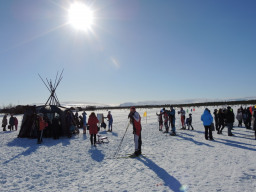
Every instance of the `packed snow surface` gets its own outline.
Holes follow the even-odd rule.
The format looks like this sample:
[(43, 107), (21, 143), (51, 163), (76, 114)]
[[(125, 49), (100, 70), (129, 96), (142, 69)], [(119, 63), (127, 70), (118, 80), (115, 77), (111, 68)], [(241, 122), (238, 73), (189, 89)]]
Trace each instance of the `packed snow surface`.
[[(213, 132), (214, 141), (204, 140), (204, 128), (200, 119), (204, 109), (200, 107), (191, 112), (191, 108), (185, 108), (186, 112), (192, 113), (194, 130), (180, 130), (180, 116), (176, 113), (176, 120), (177, 136), (170, 136), (159, 131), (156, 113), (159, 113), (160, 109), (141, 109), (137, 110), (142, 117), (142, 151), (144, 155), (137, 158), (122, 158), (135, 151), (131, 124), (125, 134), (128, 123), (128, 116), (129, 110), (115, 110), (111, 111), (114, 120), (113, 127), (113, 132), (108, 132), (101, 128), (99, 134), (108, 137), (110, 143), (100, 144), (95, 147), (91, 147), (88, 131), (84, 136), (81, 130), (79, 135), (74, 136), (70, 139), (62, 137), (58, 140), (44, 137), (42, 145), (38, 145), (36, 139), (17, 138), (23, 115), (18, 116), (19, 124), (18, 131), (0, 131), (0, 191), (48, 191), (129, 191), (185, 191), (197, 192), (201, 191), (246, 192), (256, 191), (256, 143), (253, 130), (237, 127), (237, 120), (233, 131), (234, 137), (227, 136), (227, 127), (220, 136)], [(102, 113), (106, 116), (108, 111), (96, 111), (96, 113)], [(120, 150), (114, 159), (114, 156), (120, 145)], [(233, 106), (235, 114), (238, 106)], [(143, 117), (144, 112), (147, 112), (147, 117)], [(214, 108), (209, 107), (212, 113)]]

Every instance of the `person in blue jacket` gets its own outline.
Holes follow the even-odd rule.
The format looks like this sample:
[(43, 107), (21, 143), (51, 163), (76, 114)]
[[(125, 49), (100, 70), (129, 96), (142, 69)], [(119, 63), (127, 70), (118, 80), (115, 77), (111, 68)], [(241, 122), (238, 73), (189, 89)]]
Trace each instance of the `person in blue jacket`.
[(211, 125), (213, 121), (213, 118), (211, 114), (209, 109), (207, 107), (204, 111), (204, 112), (201, 117), (201, 121), (203, 121), (203, 124), (205, 128), (205, 139), (208, 140), (208, 136), (210, 140), (214, 140), (212, 134)]

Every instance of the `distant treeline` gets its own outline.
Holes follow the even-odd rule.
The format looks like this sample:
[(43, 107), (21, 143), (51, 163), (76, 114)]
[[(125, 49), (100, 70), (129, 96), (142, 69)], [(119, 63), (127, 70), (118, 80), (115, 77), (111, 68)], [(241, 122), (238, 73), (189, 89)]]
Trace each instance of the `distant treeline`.
[[(193, 103), (181, 104), (174, 104), (156, 105), (137, 105), (134, 107), (139, 108), (168, 108), (172, 105), (172, 106), (177, 108), (184, 107), (192, 107), (211, 106), (216, 106), (231, 105), (229, 106), (236, 105), (256, 105), (256, 100), (243, 100), (241, 101), (232, 101), (212, 102)], [(105, 110), (124, 109), (128, 109), (132, 106), (109, 106), (105, 107), (95, 106), (86, 106), (85, 108), (79, 107), (73, 108), (75, 107), (67, 108), (67, 109), (79, 111), (88, 111)], [(11, 106), (0, 109), (0, 113), (17, 114), (24, 114), (27, 108), (32, 107), (29, 105), (18, 105), (16, 106)]]

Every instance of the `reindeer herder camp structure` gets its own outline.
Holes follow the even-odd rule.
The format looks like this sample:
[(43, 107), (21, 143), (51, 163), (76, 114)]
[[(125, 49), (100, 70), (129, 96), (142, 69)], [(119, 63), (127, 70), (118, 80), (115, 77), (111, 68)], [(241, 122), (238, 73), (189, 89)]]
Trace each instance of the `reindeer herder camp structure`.
[(38, 106), (28, 106), (25, 113), (24, 114), (22, 122), (20, 131), (18, 137), (23, 138), (37, 138), (38, 126), (38, 114), (41, 113), (43, 114), (48, 123), (48, 126), (44, 131), (43, 137), (54, 137), (56, 134), (60, 136), (67, 136), (71, 133), (69, 133), (69, 129), (66, 122), (66, 115), (68, 111), (68, 109), (64, 107), (61, 106), (57, 96), (56, 94), (56, 90), (60, 83), (63, 78), (63, 73), (63, 69), (59, 76), (58, 71), (54, 82), (54, 84), (51, 79), (49, 81), (46, 77), (46, 81), (45, 82), (39, 74), (38, 74), (40, 78), (49, 91), (50, 95), (48, 99), (44, 105)]

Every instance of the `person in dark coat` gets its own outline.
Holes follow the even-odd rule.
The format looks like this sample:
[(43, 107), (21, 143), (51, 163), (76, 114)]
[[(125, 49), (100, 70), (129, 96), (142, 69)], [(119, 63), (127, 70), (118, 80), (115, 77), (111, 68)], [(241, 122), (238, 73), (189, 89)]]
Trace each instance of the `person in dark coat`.
[(254, 107), (253, 114), (253, 128), (255, 132), (255, 141), (256, 139), (256, 107)]
[(55, 139), (59, 139), (61, 127), (60, 123), (59, 116), (55, 116), (52, 121), (52, 126), (53, 138)]
[(211, 123), (212, 125), (213, 119), (213, 118), (211, 114), (209, 109), (207, 107), (204, 111), (204, 112), (201, 117), (201, 121), (203, 121), (203, 124), (205, 128), (205, 138), (207, 141), (209, 137), (210, 140), (214, 140), (212, 134)]
[(176, 120), (175, 115), (175, 110), (171, 104), (170, 109), (170, 110), (168, 114), (169, 116), (169, 121), (171, 125), (172, 132), (169, 134), (172, 136), (176, 136), (176, 132), (175, 121)]
[(219, 124), (218, 111), (217, 109), (214, 109), (214, 113), (212, 114), (214, 114), (215, 126), (217, 131), (219, 131), (218, 128), (219, 128)]
[(2, 122), (3, 131), (6, 131), (7, 121), (8, 123), (7, 119), (7, 115), (4, 115)]
[(15, 119), (11, 113), (11, 116), (9, 120), (10, 130), (14, 130), (15, 123)]
[(225, 115), (226, 119), (226, 123), (228, 128), (228, 136), (234, 136), (231, 131), (233, 127), (233, 124), (235, 120), (235, 115), (234, 117), (233, 109), (229, 106), (228, 105), (227, 110)]
[(219, 109), (218, 114), (218, 123), (217, 134), (222, 134), (222, 132), (225, 126), (225, 115), (222, 109)]
[(94, 112), (93, 111), (89, 117), (88, 121), (89, 129), (90, 137), (91, 145), (97, 146), (96, 145), (96, 136), (98, 132), (98, 128), (97, 123), (98, 125), (99, 121), (96, 116)]
[(189, 117), (190, 118), (187, 118), (186, 122), (187, 120), (187, 122), (188, 129), (189, 131), (191, 126), (191, 130), (195, 130), (194, 129), (192, 125), (192, 115), (190, 112)]

